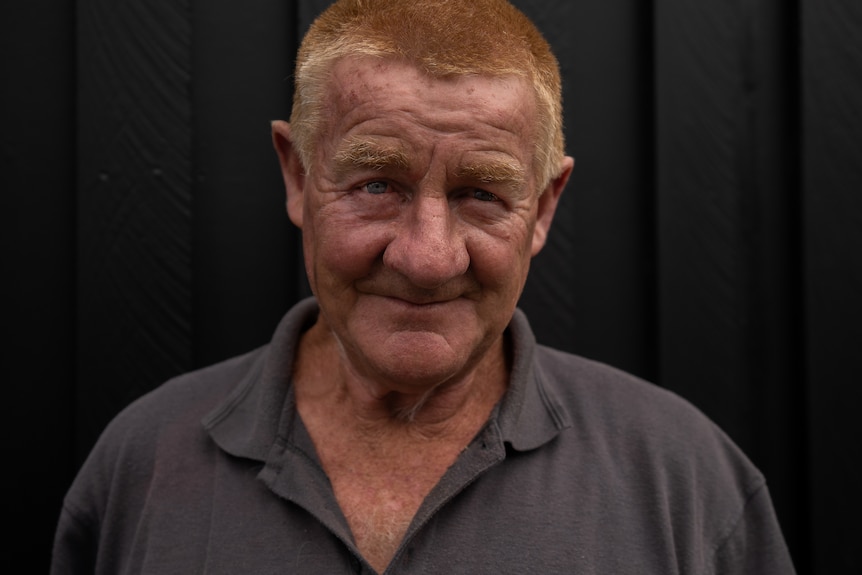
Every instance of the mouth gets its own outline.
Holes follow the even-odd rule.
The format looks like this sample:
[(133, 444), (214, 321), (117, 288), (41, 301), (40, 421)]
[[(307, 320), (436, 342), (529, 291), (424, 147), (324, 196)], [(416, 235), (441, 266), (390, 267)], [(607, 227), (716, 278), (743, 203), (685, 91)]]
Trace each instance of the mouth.
[(413, 293), (409, 294), (379, 294), (379, 296), (411, 307), (418, 307), (429, 308), (442, 305), (453, 302), (460, 299), (460, 294), (448, 294), (444, 295), (438, 294), (428, 294)]
[(463, 305), (471, 302), (475, 304), (479, 299), (481, 291), (476, 283), (463, 278), (458, 281), (451, 281), (434, 288), (423, 288), (404, 281), (396, 280), (384, 281), (379, 279), (359, 282), (353, 285), (359, 295), (369, 297), (406, 311), (431, 311), (445, 308), (449, 312), (454, 313), (453, 305)]

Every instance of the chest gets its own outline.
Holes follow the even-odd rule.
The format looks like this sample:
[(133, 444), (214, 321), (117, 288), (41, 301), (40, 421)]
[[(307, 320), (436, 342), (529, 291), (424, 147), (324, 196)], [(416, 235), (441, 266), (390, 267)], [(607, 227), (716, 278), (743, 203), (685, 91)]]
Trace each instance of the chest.
[(460, 450), (459, 446), (445, 444), (423, 445), (398, 444), (389, 446), (329, 443), (324, 442), (318, 445), (318, 455), (332, 485), (335, 497), (348, 523), (358, 548), (371, 563), (383, 567), (397, 550), (418, 510), (427, 496), (457, 457)]
[(347, 517), (379, 515), (404, 516), (408, 522), (423, 501), (457, 457), (460, 450), (458, 446), (437, 445), (433, 446), (411, 445), (392, 446), (386, 449), (363, 449), (355, 446), (343, 447), (322, 445), (318, 450), (318, 454), (332, 485), (337, 499)]

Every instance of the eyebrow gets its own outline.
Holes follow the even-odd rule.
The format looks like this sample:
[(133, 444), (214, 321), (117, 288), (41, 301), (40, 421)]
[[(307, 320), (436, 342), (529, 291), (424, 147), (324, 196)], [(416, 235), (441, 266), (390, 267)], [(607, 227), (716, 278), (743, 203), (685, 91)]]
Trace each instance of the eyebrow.
[(526, 174), (524, 168), (514, 162), (498, 161), (484, 161), (480, 163), (466, 164), (459, 167), (455, 175), (460, 178), (472, 180), (480, 182), (484, 184), (501, 184), (514, 191), (521, 189), (526, 185)]
[(407, 154), (401, 149), (396, 147), (383, 145), (372, 140), (354, 138), (350, 140), (336, 152), (333, 158), (335, 174), (342, 176), (354, 170), (371, 170), (378, 171), (388, 168), (404, 171), (409, 170), (409, 162)]

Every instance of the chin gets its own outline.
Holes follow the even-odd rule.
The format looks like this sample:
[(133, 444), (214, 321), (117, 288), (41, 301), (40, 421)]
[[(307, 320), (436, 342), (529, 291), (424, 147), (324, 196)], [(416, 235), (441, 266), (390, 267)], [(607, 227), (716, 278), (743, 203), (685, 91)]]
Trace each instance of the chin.
[(383, 353), (372, 354), (369, 358), (375, 366), (374, 371), (388, 380), (402, 392), (421, 393), (453, 379), (463, 373), (474, 351), (473, 346), (454, 346), (444, 337), (437, 333), (421, 332), (400, 332), (389, 335), (386, 343), (378, 349)]

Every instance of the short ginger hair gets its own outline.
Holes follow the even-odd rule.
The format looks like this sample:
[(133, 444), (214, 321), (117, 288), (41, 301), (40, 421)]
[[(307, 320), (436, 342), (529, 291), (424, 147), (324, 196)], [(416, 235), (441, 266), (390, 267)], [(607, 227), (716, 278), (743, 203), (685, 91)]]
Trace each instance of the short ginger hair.
[(441, 78), (462, 75), (515, 76), (524, 78), (534, 90), (538, 120), (535, 157), (540, 191), (558, 175), (564, 154), (560, 71), (558, 63), (547, 42), (532, 22), (521, 12), (505, 0), (338, 0), (315, 20), (303, 40), (297, 56), (291, 127), (293, 143), (306, 171), (312, 168), (312, 154), (323, 129), (324, 111), (331, 72), (336, 62), (345, 57), (363, 57), (390, 58), (408, 62), (432, 77)]

